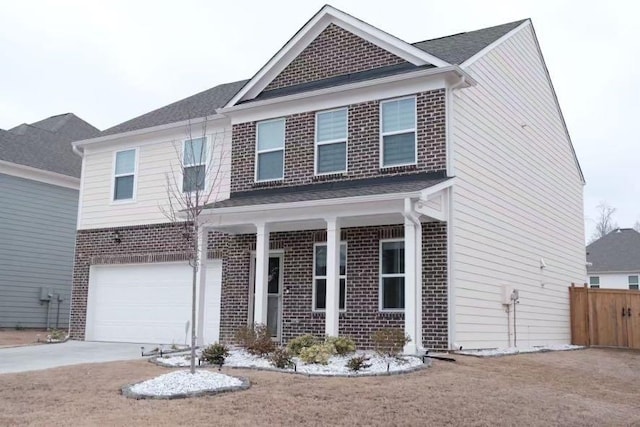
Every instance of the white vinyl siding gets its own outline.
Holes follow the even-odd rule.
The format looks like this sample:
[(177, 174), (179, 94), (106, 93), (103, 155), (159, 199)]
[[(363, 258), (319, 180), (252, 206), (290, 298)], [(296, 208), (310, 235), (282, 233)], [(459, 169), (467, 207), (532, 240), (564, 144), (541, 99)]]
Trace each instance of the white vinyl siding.
[(256, 182), (278, 180), (284, 179), (284, 156), (285, 134), (285, 119), (276, 119), (257, 123), (256, 164)]
[(380, 311), (403, 311), (405, 304), (405, 297), (404, 293), (405, 283), (404, 240), (384, 240), (380, 242), (380, 287), (379, 291), (380, 299)]
[(136, 149), (126, 150), (115, 152), (113, 189), (113, 201), (130, 200), (134, 199), (135, 180), (136, 160)]
[(381, 102), (380, 110), (381, 132), (381, 167), (391, 167), (415, 164), (417, 151), (416, 140), (416, 98), (413, 97), (385, 101)]
[(207, 146), (207, 142), (206, 138), (196, 138), (184, 141), (183, 148), (183, 192), (204, 191), (205, 185)]
[[(112, 179), (113, 175), (114, 149), (112, 144), (85, 148), (78, 228), (85, 229), (165, 223), (169, 221), (162, 210), (168, 206), (167, 185), (167, 177), (171, 178), (173, 172), (179, 190), (182, 183), (180, 165), (185, 128), (180, 128), (171, 133), (145, 135), (135, 139), (138, 152), (135, 197), (135, 203), (112, 203), (113, 193)], [(216, 176), (208, 185), (217, 185), (213, 193), (214, 200), (220, 200), (228, 197), (230, 189), (231, 126), (213, 126), (210, 122), (208, 132), (208, 146), (213, 152), (206, 157), (214, 162), (213, 166)], [(130, 144), (131, 140), (120, 144)], [(197, 135), (201, 132), (193, 130)]]
[[(314, 271), (313, 284), (313, 311), (325, 311), (326, 307), (326, 288), (327, 248), (326, 244), (314, 244), (314, 263), (313, 267)], [(340, 248), (340, 270), (339, 283), (340, 287), (339, 302), (339, 309), (342, 311), (346, 310), (346, 291), (347, 269), (347, 247), (346, 243), (341, 243)]]
[[(583, 211), (583, 188), (578, 170), (530, 27), (525, 27), (465, 70), (478, 82), (476, 86), (459, 90), (450, 96), (453, 123), (450, 131), (453, 147), (453, 169), (450, 174), (456, 176), (452, 206), (451, 267), (453, 294), (454, 342), (467, 348), (505, 347), (508, 343), (508, 323), (501, 296), (505, 285), (519, 290), (516, 331), (519, 345), (526, 346), (570, 342), (568, 287), (572, 283), (580, 283), (586, 278)], [(540, 258), (545, 260), (546, 268), (540, 269)]]
[(590, 288), (593, 288), (594, 278), (599, 279), (594, 283), (601, 289), (617, 289), (622, 290), (635, 289), (634, 285), (639, 282), (635, 279), (640, 277), (640, 271), (636, 272), (632, 271), (631, 272), (611, 273), (602, 273), (594, 272), (590, 273), (586, 280)]
[(347, 172), (347, 128), (348, 112), (346, 108), (335, 110), (316, 113), (316, 147), (315, 152), (316, 156), (315, 171), (316, 175)]

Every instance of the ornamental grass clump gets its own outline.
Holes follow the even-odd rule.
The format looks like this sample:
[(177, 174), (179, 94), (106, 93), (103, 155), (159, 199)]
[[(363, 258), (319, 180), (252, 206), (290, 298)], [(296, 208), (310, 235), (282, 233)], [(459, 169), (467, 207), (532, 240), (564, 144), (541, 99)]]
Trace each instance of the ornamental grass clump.
[(361, 370), (369, 368), (372, 365), (367, 363), (370, 359), (367, 355), (363, 355), (359, 356), (355, 356), (348, 360), (346, 367), (353, 372), (357, 372)]
[(289, 350), (285, 347), (278, 347), (271, 353), (270, 358), (270, 363), (277, 368), (282, 369), (286, 369), (294, 367), (294, 363), (292, 359), (292, 355)]
[(287, 348), (292, 355), (297, 356), (299, 355), (302, 349), (307, 348), (313, 346), (317, 341), (313, 335), (307, 334), (295, 338), (289, 341), (287, 345)]
[(336, 352), (336, 350), (333, 344), (327, 343), (321, 344), (316, 344), (310, 347), (303, 348), (300, 352), (299, 356), (301, 360), (308, 364), (316, 364), (327, 365), (330, 359)]
[(263, 324), (256, 324), (254, 327), (246, 326), (241, 327), (235, 334), (235, 338), (238, 345), (246, 350), (251, 354), (261, 356), (268, 355), (276, 349), (276, 344), (273, 340), (267, 326)]

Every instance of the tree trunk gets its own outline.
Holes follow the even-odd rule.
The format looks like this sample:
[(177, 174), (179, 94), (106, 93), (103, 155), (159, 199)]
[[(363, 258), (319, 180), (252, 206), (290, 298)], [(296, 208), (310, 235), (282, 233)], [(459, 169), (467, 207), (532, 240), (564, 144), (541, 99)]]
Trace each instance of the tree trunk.
[(191, 374), (195, 374), (196, 343), (196, 292), (198, 264), (198, 244), (199, 246), (197, 219), (194, 221), (192, 237), (193, 247), (194, 252), (192, 260), (192, 308), (191, 331), (191, 347), (190, 370)]

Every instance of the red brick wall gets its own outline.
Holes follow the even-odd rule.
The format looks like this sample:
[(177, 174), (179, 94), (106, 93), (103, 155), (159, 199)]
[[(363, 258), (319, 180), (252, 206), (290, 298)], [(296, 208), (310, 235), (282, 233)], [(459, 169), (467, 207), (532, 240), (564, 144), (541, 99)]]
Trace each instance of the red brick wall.
[[(151, 225), (85, 230), (78, 230), (76, 238), (72, 291), (70, 332), (73, 339), (84, 339), (90, 266), (94, 264), (120, 264), (183, 261), (188, 259), (189, 242), (183, 235), (184, 225), (167, 223)], [(226, 236), (216, 232), (210, 232), (208, 238), (208, 257), (221, 258), (226, 245)], [(120, 243), (114, 242), (114, 234), (116, 230), (120, 234)]]
[(326, 29), (297, 56), (264, 90), (270, 90), (347, 74), (354, 73), (406, 62), (406, 61), (383, 49), (331, 23)]
[[(350, 228), (343, 230), (343, 240), (347, 240), (347, 310), (339, 316), (340, 334), (352, 337), (360, 348), (371, 348), (371, 334), (383, 327), (404, 328), (404, 315), (400, 313), (379, 313), (379, 242), (380, 238), (403, 237), (403, 226)], [(272, 233), (270, 243), (271, 249), (281, 249), (284, 253), (284, 274), (282, 334), (285, 343), (292, 338), (307, 333), (323, 336), (325, 326), (325, 315), (312, 312), (313, 266), (313, 243), (326, 241), (324, 230)], [(447, 300), (446, 225), (442, 223), (428, 223), (423, 225), (423, 343), (428, 348), (443, 350), (447, 348)], [(255, 244), (255, 235), (231, 236), (223, 265), (221, 327), (220, 336), (223, 341), (232, 342), (235, 331), (240, 327), (247, 324), (250, 262), (251, 252)]]
[(252, 122), (233, 125), (231, 187), (232, 192), (251, 190), (264, 187), (304, 185), (321, 180), (345, 180), (374, 177), (392, 174), (439, 171), (446, 169), (445, 90), (435, 90), (416, 94), (418, 161), (416, 166), (380, 169), (379, 101), (373, 101), (350, 105), (348, 116), (348, 171), (342, 174), (314, 177), (315, 112), (300, 113), (286, 117), (285, 133), (285, 155), (284, 180), (258, 184), (254, 183), (255, 171), (256, 124)]

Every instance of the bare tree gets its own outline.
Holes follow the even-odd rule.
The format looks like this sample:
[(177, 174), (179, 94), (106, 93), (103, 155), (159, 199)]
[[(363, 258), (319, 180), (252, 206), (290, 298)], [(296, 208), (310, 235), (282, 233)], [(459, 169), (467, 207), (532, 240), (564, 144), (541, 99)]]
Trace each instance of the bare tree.
[(191, 352), (190, 365), (191, 374), (195, 373), (196, 324), (197, 290), (197, 278), (202, 256), (206, 257), (206, 238), (204, 239), (203, 248), (199, 248), (201, 231), (206, 221), (202, 220), (201, 215), (207, 204), (217, 201), (223, 178), (225, 154), (224, 149), (225, 131), (210, 133), (207, 129), (207, 118), (197, 122), (188, 121), (185, 131), (185, 141), (174, 141), (173, 146), (177, 160), (166, 175), (166, 184), (167, 204), (161, 207), (162, 213), (173, 223), (183, 225), (183, 236), (188, 243), (187, 255), (192, 272)]
[(592, 242), (604, 236), (614, 230), (618, 228), (618, 224), (614, 220), (614, 216), (616, 209), (610, 206), (606, 202), (602, 202), (597, 206), (598, 212), (598, 217), (596, 220), (596, 228), (592, 236), (591, 242)]

